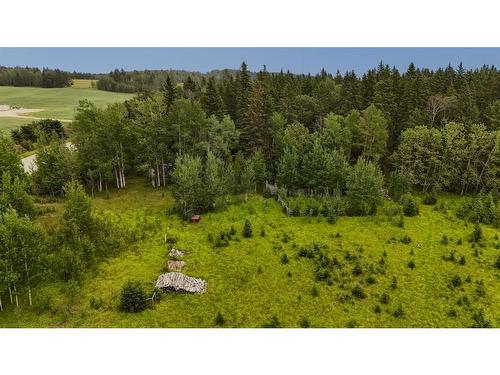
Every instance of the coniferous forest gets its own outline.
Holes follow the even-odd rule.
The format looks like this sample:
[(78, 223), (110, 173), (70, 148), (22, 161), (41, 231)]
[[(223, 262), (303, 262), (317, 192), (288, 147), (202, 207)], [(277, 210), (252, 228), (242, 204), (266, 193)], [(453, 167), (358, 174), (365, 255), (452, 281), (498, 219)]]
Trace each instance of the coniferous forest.
[[(98, 76), (97, 89), (137, 93), (132, 99), (102, 107), (89, 100), (80, 101), (71, 124), (48, 120), (36, 121), (0, 138), (0, 311), (0, 326), (140, 326), (321, 327), (342, 326), (491, 327), (500, 325), (499, 275), (500, 179), (500, 72), (492, 65), (469, 71), (461, 66), (431, 70), (410, 65), (404, 73), (383, 63), (359, 76), (354, 71), (308, 75), (262, 70), (253, 74), (244, 62), (238, 70), (215, 71), (210, 74), (117, 71)], [(182, 269), (205, 282), (201, 297), (175, 293), (154, 283), (158, 274)], [(0, 82), (16, 86), (64, 87), (70, 84), (70, 74), (49, 85), (48, 71), (31, 71), (27, 82), (13, 71), (0, 69)], [(20, 151), (36, 151), (36, 169), (23, 170)], [(172, 314), (157, 321), (154, 314), (173, 310)]]

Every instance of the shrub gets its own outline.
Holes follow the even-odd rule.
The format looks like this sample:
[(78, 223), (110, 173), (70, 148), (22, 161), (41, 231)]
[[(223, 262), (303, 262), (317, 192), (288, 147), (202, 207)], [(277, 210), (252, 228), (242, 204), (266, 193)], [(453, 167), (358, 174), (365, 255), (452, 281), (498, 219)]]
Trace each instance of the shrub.
[(437, 198), (435, 194), (436, 193), (431, 193), (433, 194), (427, 195), (425, 196), (422, 202), (425, 205), (435, 205), (437, 202)]
[(279, 328), (281, 325), (281, 323), (276, 315), (273, 315), (268, 323), (265, 323), (263, 326), (263, 328)]
[(413, 217), (419, 214), (418, 200), (411, 195), (410, 193), (405, 193), (401, 198), (400, 202), (403, 208), (403, 212), (405, 216)]
[(104, 304), (104, 302), (102, 298), (100, 297), (98, 298), (92, 297), (90, 301), (90, 305), (92, 309), (99, 310)]
[(398, 284), (397, 279), (396, 275), (395, 277), (394, 275), (391, 282), (391, 287), (392, 289), (396, 289)]
[(400, 240), (400, 242), (404, 244), (408, 244), (412, 242), (412, 240), (410, 236), (406, 235), (404, 235)]
[(221, 312), (219, 311), (216, 316), (215, 321), (215, 325), (218, 326), (223, 326), (225, 324), (225, 320)]
[(245, 238), (249, 238), (252, 236), (253, 230), (252, 232), (252, 227), (250, 221), (247, 219), (246, 219), (244, 224), (243, 231), (243, 235)]
[(456, 213), (457, 217), (475, 223), (491, 224), (496, 225), (500, 222), (500, 206), (495, 205), (492, 193), (485, 194), (480, 192), (476, 197), (466, 200), (459, 208)]
[(355, 321), (357, 320), (349, 320), (346, 324), (346, 328), (354, 328), (359, 324)]
[(317, 287), (315, 286), (313, 286), (312, 290), (311, 288), (311, 293), (312, 297), (318, 297), (319, 295), (319, 291)]
[(353, 296), (359, 299), (363, 299), (366, 298), (366, 295), (364, 291), (361, 286), (357, 285), (351, 291)]
[(402, 196), (410, 191), (410, 184), (407, 177), (403, 175), (399, 174), (395, 172), (392, 172), (388, 179), (388, 185), (387, 183), (389, 193), (393, 198), (394, 200), (399, 201)]
[(476, 294), (478, 297), (482, 297), (486, 296), (486, 292), (484, 287), (484, 283), (482, 280), (478, 280), (480, 281), (477, 281), (476, 290), (475, 289)]
[(289, 259), (287, 255), (288, 254), (283, 254), (281, 258), (281, 262), (282, 264), (286, 264), (289, 263)]
[(490, 328), (492, 327), (491, 322), (486, 319), (483, 309), (481, 309), (472, 315), (473, 323), (472, 328)]
[(386, 292), (382, 293), (382, 294), (380, 298), (380, 303), (384, 304), (388, 304), (390, 301), (390, 297), (388, 293)]
[(455, 288), (456, 287), (458, 287), (462, 285), (462, 281), (459, 275), (454, 275), (456, 276), (453, 276), (450, 282), (450, 285)]
[(308, 319), (305, 317), (304, 317), (300, 320), (299, 324), (301, 328), (308, 328), (310, 327), (310, 323)]
[(120, 310), (126, 312), (139, 312), (145, 309), (146, 305), (146, 296), (144, 291), (140, 283), (136, 281), (127, 281), (123, 286), (121, 292), (120, 306)]
[(356, 276), (362, 275), (363, 271), (361, 264), (358, 261), (358, 264), (357, 262), (353, 268), (352, 273), (352, 274)]
[(475, 243), (479, 242), (482, 238), (483, 236), (481, 227), (479, 223), (476, 223), (474, 227), (474, 229), (471, 235), (471, 241)]
[(494, 268), (500, 269), (500, 256), (499, 254), (494, 265), (496, 267)]
[(459, 260), (459, 262), (458, 260), (459, 265), (464, 265), (466, 264), (466, 260), (464, 255), (462, 255)]
[(448, 245), (449, 241), (448, 237), (446, 236), (448, 235), (443, 235), (440, 243), (444, 245)]
[(369, 275), (366, 280), (367, 285), (371, 285), (376, 283), (376, 279), (373, 275)]
[(400, 318), (404, 317), (404, 312), (403, 308), (401, 304), (399, 304), (395, 311), (394, 309), (393, 316), (396, 318)]

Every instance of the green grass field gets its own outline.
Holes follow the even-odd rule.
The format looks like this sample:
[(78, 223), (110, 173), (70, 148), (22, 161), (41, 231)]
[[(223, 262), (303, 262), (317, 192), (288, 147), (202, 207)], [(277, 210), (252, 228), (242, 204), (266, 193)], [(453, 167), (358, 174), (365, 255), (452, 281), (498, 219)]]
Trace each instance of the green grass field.
[[(89, 100), (100, 106), (115, 102), (121, 102), (132, 97), (132, 94), (115, 93), (97, 90), (89, 87), (89, 82), (79, 82), (75, 87), (61, 88), (45, 88), (23, 87), (14, 87), (0, 86), (0, 104), (12, 105), (32, 109), (44, 109), (40, 112), (29, 113), (29, 116), (41, 118), (53, 118), (69, 120), (73, 119), (74, 113), (79, 101), (85, 99)], [(27, 120), (28, 123), (34, 120), (30, 119), (23, 119), (0, 117), (0, 129), (14, 128), (16, 124), (21, 125)]]
[(35, 120), (31, 119), (27, 119), (12, 117), (0, 117), (0, 132), (10, 133), (11, 130), (18, 128), (21, 126), (31, 122)]
[[(222, 212), (203, 215), (200, 224), (183, 223), (175, 216), (166, 215), (174, 200), (168, 190), (155, 190), (145, 185), (144, 180), (132, 180), (125, 191), (113, 192), (108, 200), (104, 196), (93, 198), (94, 208), (114, 211), (133, 220), (156, 216), (162, 227), (147, 239), (133, 244), (118, 257), (108, 259), (87, 275), (80, 285), (69, 285), (57, 282), (37, 286), (34, 291), (35, 306), (28, 308), (24, 290), (20, 293), (21, 307), (17, 310), (4, 300), (5, 311), (0, 314), (0, 327), (213, 327), (216, 315), (220, 310), (228, 327), (263, 327), (275, 316), (283, 327), (298, 327), (306, 321), (313, 327), (469, 327), (473, 325), (473, 317), (481, 308), (493, 327), (500, 327), (500, 271), (492, 266), (500, 251), (499, 230), (483, 225), (484, 243), (475, 249), (467, 240), (474, 227), (456, 218), (452, 210), (460, 198), (440, 195), (438, 203), (444, 202), (450, 210), (436, 210), (434, 206), (420, 206), (420, 216), (404, 219), (404, 228), (399, 227), (381, 210), (375, 217), (342, 217), (334, 224), (328, 224), (325, 218), (287, 217), (274, 200), (252, 195), (247, 203), (242, 199)], [(162, 239), (165, 233), (177, 239), (176, 247), (186, 253), (184, 273), (207, 280), (209, 289), (202, 295), (165, 293), (160, 302), (140, 313), (130, 314), (118, 312), (120, 288), (127, 279), (140, 280), (149, 292), (159, 274), (165, 271), (168, 250)], [(299, 249), (315, 243), (323, 247), (329, 257), (336, 257), (342, 265), (335, 268), (332, 286), (315, 280), (313, 260), (298, 256)], [(227, 247), (214, 248), (207, 237), (228, 230), (233, 225), (237, 233)], [(56, 211), (37, 220), (49, 229), (60, 224), (62, 205), (55, 202)], [(243, 222), (247, 218), (253, 223), (253, 238), (242, 237)], [(442, 260), (455, 250), (457, 259), (464, 254), (465, 264)], [(367, 296), (362, 299), (353, 296), (352, 289), (359, 285)], [(449, 282), (458, 275), (463, 283), (453, 288)], [(356, 276), (352, 271), (358, 261), (362, 266), (362, 273)], [(385, 274), (379, 263), (385, 250)], [(400, 305), (403, 312), (402, 318), (394, 316)], [(405, 244), (399, 240), (408, 235), (412, 242)], [(387, 303), (380, 302), (384, 291), (389, 297)], [(397, 288), (391, 287), (394, 275), (397, 279)], [(449, 238), (447, 245), (441, 242), (444, 234)], [(485, 294), (477, 289), (481, 279)], [(283, 254), (287, 254), (289, 263), (282, 263)], [(411, 259), (415, 264), (414, 270), (407, 267)], [(91, 307), (92, 299), (103, 302)], [(377, 305), (381, 308), (379, 313), (374, 311)]]

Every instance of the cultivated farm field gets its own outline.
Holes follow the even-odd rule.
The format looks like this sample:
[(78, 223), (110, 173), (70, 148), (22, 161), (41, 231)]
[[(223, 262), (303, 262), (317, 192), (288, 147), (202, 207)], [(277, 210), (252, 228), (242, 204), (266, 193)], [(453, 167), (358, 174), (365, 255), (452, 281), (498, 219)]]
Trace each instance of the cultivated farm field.
[[(386, 200), (375, 216), (355, 217), (339, 217), (335, 223), (329, 223), (325, 217), (291, 217), (284, 214), (280, 205), (273, 199), (256, 195), (231, 197), (231, 204), (224, 211), (205, 214), (197, 225), (185, 222), (169, 212), (175, 202), (169, 189), (152, 189), (141, 179), (133, 179), (125, 190), (98, 194), (92, 200), (93, 209), (112, 212), (131, 227), (140, 224), (148, 228), (143, 237), (118, 255), (109, 258), (87, 273), (79, 284), (46, 281), (35, 289), (33, 307), (28, 307), (24, 290), (19, 292), (21, 303), (18, 309), (8, 304), (0, 317), (1, 327), (215, 327), (218, 313), (225, 327), (469, 327), (486, 322), (494, 327), (500, 327), (500, 271), (493, 266), (500, 248), (499, 231), (483, 224), (483, 242), (477, 245), (468, 241), (475, 226), (457, 218), (453, 212), (462, 198), (451, 195), (439, 195), (437, 205), (420, 205), (420, 215), (404, 218), (403, 226), (391, 213), (393, 202)], [(122, 313), (118, 309), (121, 287), (126, 280), (138, 280), (150, 292), (158, 275), (165, 272), (169, 246), (164, 242), (165, 236), (185, 253), (183, 273), (208, 281), (207, 292), (199, 295), (166, 293), (154, 307), (135, 314)], [(38, 205), (53, 208), (35, 220), (50, 231), (62, 224), (62, 200)], [(327, 283), (317, 277), (318, 254), (333, 264), (331, 281)], [(253, 233), (249, 239), (242, 235), (245, 218), (251, 222)], [(232, 229), (237, 233), (221, 243), (215, 239)]]

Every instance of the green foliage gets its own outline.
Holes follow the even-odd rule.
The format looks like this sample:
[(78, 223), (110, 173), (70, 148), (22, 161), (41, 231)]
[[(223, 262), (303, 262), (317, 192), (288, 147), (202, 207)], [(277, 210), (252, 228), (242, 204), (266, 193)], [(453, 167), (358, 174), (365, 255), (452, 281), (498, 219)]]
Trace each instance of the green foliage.
[(0, 176), (2, 176), (7, 172), (9, 173), (12, 179), (18, 178), (21, 179), (24, 177), (24, 173), (19, 155), (16, 152), (14, 145), (10, 139), (0, 132)]
[(253, 232), (251, 223), (250, 222), (247, 218), (244, 223), (243, 230), (243, 235), (245, 238), (249, 238), (252, 237)]
[(10, 172), (5, 171), (2, 176), (0, 186), (0, 214), (6, 211), (10, 208), (15, 209), (19, 216), (27, 216), (31, 217), (34, 215), (35, 209), (32, 197), (26, 192), (26, 184), (19, 177), (11, 178)]
[(423, 199), (422, 203), (426, 205), (435, 205), (437, 202), (437, 198), (435, 193), (430, 193), (432, 194), (427, 194)]
[(120, 303), (120, 310), (124, 312), (133, 313), (143, 311), (146, 307), (146, 295), (140, 282), (128, 280), (123, 286), (121, 290)]
[(471, 241), (475, 243), (479, 242), (482, 238), (483, 236), (481, 227), (479, 223), (476, 223), (474, 227), (474, 229), (471, 235)]
[(401, 197), (400, 202), (403, 208), (403, 212), (405, 216), (409, 216), (410, 217), (415, 216), (419, 214), (419, 204), (418, 199), (413, 197), (410, 193), (406, 193)]
[(480, 193), (475, 197), (465, 200), (459, 207), (456, 214), (459, 218), (466, 220), (473, 223), (493, 224), (497, 226), (500, 225), (500, 204), (495, 204), (492, 193), (491, 192), (487, 194)]
[(225, 324), (225, 319), (220, 311), (219, 311), (216, 316), (215, 321), (215, 325), (221, 327)]
[(347, 198), (349, 205), (348, 212), (352, 215), (365, 215), (374, 214), (377, 208), (382, 202), (381, 196), (383, 183), (383, 178), (380, 170), (377, 165), (360, 157), (347, 178)]
[(352, 289), (352, 295), (357, 298), (360, 299), (364, 299), (366, 298), (366, 294), (362, 288), (361, 286), (357, 285)]
[(410, 192), (411, 188), (410, 184), (407, 178), (404, 176), (395, 172), (394, 172), (389, 176), (387, 184), (389, 193), (393, 198), (394, 200), (399, 201), (401, 197)]
[(75, 177), (74, 158), (71, 152), (63, 142), (54, 139), (48, 144), (38, 149), (37, 156), (37, 169), (33, 174), (33, 178), (37, 191), (41, 194), (48, 194), (52, 196), (63, 195), (64, 191), (64, 186), (70, 182)]
[(65, 188), (65, 204), (63, 217), (69, 230), (75, 230), (83, 234), (88, 234), (92, 231), (93, 224), (91, 202), (90, 197), (85, 192), (83, 188), (79, 183), (72, 181)]

